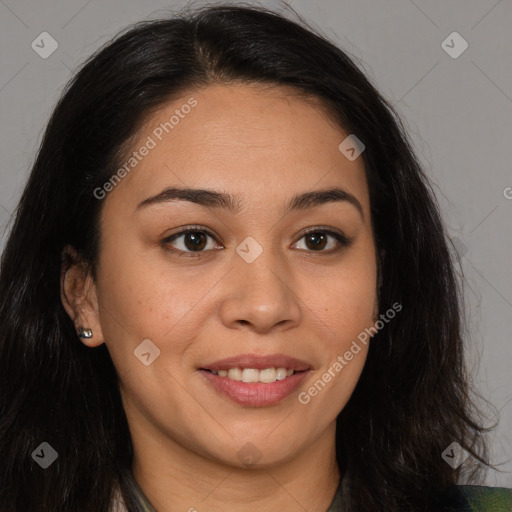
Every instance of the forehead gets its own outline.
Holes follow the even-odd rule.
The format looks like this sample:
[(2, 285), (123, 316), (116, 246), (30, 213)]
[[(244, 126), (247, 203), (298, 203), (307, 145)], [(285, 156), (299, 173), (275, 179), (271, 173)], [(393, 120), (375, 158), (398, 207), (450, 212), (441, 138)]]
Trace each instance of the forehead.
[(341, 186), (360, 200), (364, 209), (368, 209), (368, 196), (363, 159), (348, 160), (337, 147), (349, 135), (334, 122), (320, 101), (302, 97), (287, 86), (233, 85), (214, 85), (188, 92), (163, 105), (149, 116), (134, 138), (121, 163), (127, 171), (106, 200), (111, 204), (121, 203), (134, 209), (139, 202), (169, 186), (204, 188), (227, 191), (240, 197), (242, 202), (265, 208), (282, 205), (283, 198), (310, 190)]

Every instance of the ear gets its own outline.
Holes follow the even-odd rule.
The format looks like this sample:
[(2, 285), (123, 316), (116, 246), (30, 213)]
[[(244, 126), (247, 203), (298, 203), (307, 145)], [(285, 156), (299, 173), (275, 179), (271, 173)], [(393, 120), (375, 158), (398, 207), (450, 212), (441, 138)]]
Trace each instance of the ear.
[(60, 280), (61, 300), (64, 308), (74, 323), (77, 332), (80, 327), (87, 328), (92, 330), (92, 338), (79, 338), (82, 343), (89, 347), (95, 347), (101, 345), (104, 341), (99, 318), (99, 309), (96, 291), (96, 285), (92, 277), (89, 266), (80, 258), (73, 246), (67, 245), (62, 252), (61, 278)]

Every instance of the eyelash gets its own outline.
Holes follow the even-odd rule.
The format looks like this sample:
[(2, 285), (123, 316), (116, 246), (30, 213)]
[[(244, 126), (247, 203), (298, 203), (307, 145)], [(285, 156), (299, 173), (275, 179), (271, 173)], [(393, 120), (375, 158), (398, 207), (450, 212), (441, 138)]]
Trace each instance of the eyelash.
[[(190, 257), (195, 258), (200, 257), (209, 251), (185, 251), (178, 249), (170, 248), (168, 244), (178, 238), (189, 233), (204, 233), (208, 235), (216, 241), (216, 236), (209, 230), (200, 226), (191, 226), (160, 241), (160, 244), (165, 250), (176, 254), (180, 257)], [(339, 244), (337, 248), (326, 251), (322, 250), (318, 251), (310, 250), (306, 252), (330, 255), (336, 253), (352, 244), (352, 239), (343, 234), (321, 226), (318, 227), (310, 228), (303, 232), (300, 238), (296, 243), (312, 233), (322, 233), (330, 236), (337, 240)]]

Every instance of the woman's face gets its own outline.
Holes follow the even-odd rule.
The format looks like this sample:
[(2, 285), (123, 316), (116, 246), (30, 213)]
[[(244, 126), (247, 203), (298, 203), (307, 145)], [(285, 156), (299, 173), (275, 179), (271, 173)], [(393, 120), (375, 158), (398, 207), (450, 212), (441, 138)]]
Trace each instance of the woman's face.
[[(120, 376), (120, 388), (135, 447), (145, 443), (156, 451), (170, 448), (239, 467), (251, 461), (269, 465), (289, 460), (316, 446), (333, 447), (336, 417), (346, 404), (358, 380), (366, 358), (367, 346), (362, 343), (351, 359), (344, 356), (362, 331), (374, 323), (376, 316), (376, 260), (363, 158), (349, 159), (337, 148), (348, 135), (330, 121), (320, 108), (282, 88), (241, 85), (217, 85), (189, 93), (159, 109), (139, 133), (126, 159), (125, 171), (102, 200), (101, 243), (93, 300), (97, 301), (98, 313), (87, 319), (95, 334), (89, 345), (106, 344)], [(309, 195), (337, 188), (338, 194)]]

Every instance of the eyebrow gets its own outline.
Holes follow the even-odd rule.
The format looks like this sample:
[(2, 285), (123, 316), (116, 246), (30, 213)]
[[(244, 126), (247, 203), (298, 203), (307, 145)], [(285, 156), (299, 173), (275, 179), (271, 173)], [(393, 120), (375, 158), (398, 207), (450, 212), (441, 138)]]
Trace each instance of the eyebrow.
[[(147, 198), (138, 204), (137, 210), (141, 209), (150, 205), (159, 204), (172, 201), (187, 201), (210, 208), (224, 208), (235, 214), (239, 212), (241, 208), (241, 203), (240, 198), (227, 193), (203, 189), (169, 187), (165, 189), (157, 195)], [(284, 208), (283, 215), (287, 214), (292, 211), (303, 210), (335, 202), (345, 202), (354, 206), (358, 211), (364, 221), (364, 213), (361, 204), (355, 196), (341, 188), (335, 187), (327, 189), (302, 193), (293, 197)]]

